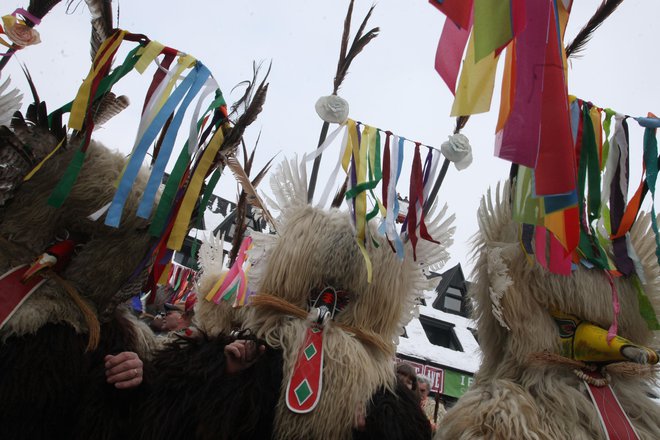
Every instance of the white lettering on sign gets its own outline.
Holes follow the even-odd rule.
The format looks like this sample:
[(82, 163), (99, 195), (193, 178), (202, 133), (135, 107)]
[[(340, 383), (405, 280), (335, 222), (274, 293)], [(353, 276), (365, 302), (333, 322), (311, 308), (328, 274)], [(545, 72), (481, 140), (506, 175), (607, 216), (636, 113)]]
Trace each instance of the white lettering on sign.
[(461, 376), (461, 386), (463, 386), (470, 387), (472, 384), (474, 380), (473, 377), (462, 375)]
[(443, 393), (444, 389), (444, 370), (442, 369), (426, 365), (425, 370), (423, 374), (429, 378), (431, 382), (431, 391), (437, 393)]

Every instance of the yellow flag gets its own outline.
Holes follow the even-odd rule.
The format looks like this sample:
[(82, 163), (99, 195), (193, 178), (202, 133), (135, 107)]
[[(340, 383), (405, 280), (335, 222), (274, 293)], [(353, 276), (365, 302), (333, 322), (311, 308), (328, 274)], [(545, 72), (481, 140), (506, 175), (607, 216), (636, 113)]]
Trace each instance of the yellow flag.
[(472, 33), (469, 40), (466, 59), (464, 61), (451, 112), (451, 116), (462, 116), (485, 112), (489, 111), (493, 92), (495, 76), (499, 55), (489, 54), (478, 62), (475, 62), (474, 33)]

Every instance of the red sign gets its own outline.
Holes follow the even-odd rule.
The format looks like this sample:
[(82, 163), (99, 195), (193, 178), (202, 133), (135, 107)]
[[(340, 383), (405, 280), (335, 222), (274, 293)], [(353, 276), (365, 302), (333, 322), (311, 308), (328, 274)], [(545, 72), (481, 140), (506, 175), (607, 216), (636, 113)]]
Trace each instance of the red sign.
[(427, 365), (425, 365), (425, 370), (423, 374), (429, 378), (431, 382), (431, 391), (437, 393), (443, 393), (444, 389), (444, 370), (442, 369)]
[(408, 360), (401, 359), (397, 357), (395, 359), (396, 363), (404, 362), (412, 366), (415, 370), (417, 375), (423, 375), (429, 378), (431, 383), (431, 387), (430, 391), (436, 393), (442, 394), (444, 390), (444, 371), (443, 369), (415, 362)]
[(408, 364), (415, 368), (416, 374), (424, 374), (424, 365), (419, 363), (408, 361), (404, 361)]

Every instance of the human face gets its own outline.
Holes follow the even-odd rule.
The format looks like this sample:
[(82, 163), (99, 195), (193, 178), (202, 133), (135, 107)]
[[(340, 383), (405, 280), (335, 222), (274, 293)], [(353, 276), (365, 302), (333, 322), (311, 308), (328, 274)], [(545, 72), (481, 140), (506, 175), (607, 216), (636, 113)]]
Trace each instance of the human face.
[(181, 312), (173, 310), (171, 310), (166, 313), (164, 320), (165, 320), (164, 328), (171, 331), (178, 329), (181, 318)]
[(429, 388), (428, 384), (419, 382), (418, 386), (422, 399), (424, 399), (428, 397), (429, 392)]
[(150, 325), (151, 328), (156, 332), (160, 332), (165, 330), (165, 322), (164, 315), (160, 314), (158, 314), (153, 320)]
[(412, 390), (413, 386), (413, 379), (409, 376), (401, 373), (397, 373), (398, 376), (401, 381), (407, 388)]

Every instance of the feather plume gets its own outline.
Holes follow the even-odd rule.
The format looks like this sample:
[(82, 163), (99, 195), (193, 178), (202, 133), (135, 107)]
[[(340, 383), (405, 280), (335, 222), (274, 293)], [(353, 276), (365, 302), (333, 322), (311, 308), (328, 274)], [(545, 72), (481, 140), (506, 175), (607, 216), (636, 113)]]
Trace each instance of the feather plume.
[[(378, 35), (379, 29), (374, 27), (363, 36), (362, 34), (375, 6), (372, 6), (363, 20), (352, 42), (350, 49), (348, 49), (348, 42), (353, 9), (354, 4), (354, 0), (351, 0), (346, 14), (340, 48), (340, 52), (336, 72), (333, 83), (333, 95), (336, 95), (346, 76), (351, 63), (370, 41)], [(311, 172), (308, 193), (308, 199), (311, 204), (315, 190), (317, 177), (321, 159), (321, 154), (315, 158)], [(318, 146), (322, 145), (327, 135), (329, 124), (326, 120), (322, 127)]]
[(277, 156), (273, 156), (260, 171), (252, 180), (252, 183), (253, 187), (257, 188), (270, 169), (272, 162), (275, 158)]
[(33, 97), (33, 102), (37, 103), (41, 101), (41, 99), (40, 99), (33, 80), (27, 66), (21, 63), (20, 65), (28, 83), (29, 87)]
[[(271, 189), (276, 199), (271, 201), (271, 206), (280, 212), (293, 207), (307, 204), (306, 184), (307, 182), (306, 175), (303, 168), (298, 168), (297, 158), (282, 161), (278, 166), (276, 170), (271, 176), (270, 183)], [(304, 167), (304, 160), (302, 163)]]
[[(232, 240), (232, 246), (229, 255), (229, 267), (233, 265), (238, 255), (239, 250), (245, 236), (247, 211), (247, 207), (248, 203), (253, 204), (254, 197), (249, 196), (246, 191), (242, 190), (239, 195), (235, 212), (235, 231)], [(241, 142), (243, 152), (244, 162), (243, 170), (246, 176), (250, 175), (255, 154), (259, 140), (258, 138), (251, 153), (249, 155), (243, 139)], [(253, 188), (256, 188), (270, 167), (271, 159), (251, 182)], [(254, 218), (257, 219), (256, 212)], [(259, 217), (263, 217), (262, 213)]]
[(245, 130), (250, 124), (254, 122), (263, 109), (267, 94), (268, 84), (266, 80), (270, 71), (270, 66), (265, 76), (259, 85), (255, 89), (256, 79), (259, 67), (255, 66), (253, 81), (242, 82), (248, 85), (244, 94), (232, 107), (231, 114), (237, 113), (242, 106), (245, 109), (234, 125), (227, 134), (223, 142), (222, 151), (225, 156), (231, 155), (241, 140)]
[[(90, 49), (90, 54), (93, 61), (99, 48), (103, 41), (113, 33), (112, 0), (85, 0), (91, 16), (91, 26)], [(69, 0), (67, 3), (67, 13), (74, 13), (83, 0)]]
[(248, 196), (248, 201), (257, 208), (262, 210), (264, 217), (274, 230), (276, 226), (275, 220), (261, 199), (249, 178), (241, 165), (234, 155), (226, 157), (224, 158), (225, 163)]
[(223, 246), (224, 240), (222, 233), (218, 233), (218, 235), (209, 234), (208, 238), (204, 235), (198, 254), (198, 263), (204, 272), (216, 273), (220, 273), (224, 267), (224, 250)]
[(10, 80), (8, 77), (0, 86), (0, 125), (8, 126), (15, 112), (19, 110), (22, 104), (22, 100), (23, 96), (18, 89), (10, 89)]
[[(349, 35), (353, 9), (354, 4), (354, 0), (351, 0), (348, 8), (344, 23), (342, 38), (340, 46), (340, 51), (337, 68), (337, 72), (341, 71), (341, 66), (345, 59), (348, 46)], [(335, 90), (337, 90), (339, 86), (335, 86)]]
[(348, 29), (350, 26), (350, 17), (353, 7), (353, 1), (351, 1), (347, 14), (344, 27), (344, 34), (343, 34), (337, 70), (334, 80), (333, 89), (333, 94), (336, 94), (344, 80), (348, 72), (350, 65), (355, 58), (364, 48), (372, 40), (378, 35), (379, 29), (378, 27), (369, 30), (366, 34), (362, 34), (375, 6), (372, 6), (363, 20), (358, 30), (348, 51), (346, 51), (348, 36)]
[(587, 23), (578, 33), (573, 40), (566, 47), (565, 52), (567, 57), (577, 56), (584, 48), (597, 28), (616, 10), (623, 0), (603, 0), (602, 2), (594, 14)]
[(127, 96), (122, 95), (118, 97), (113, 92), (108, 92), (98, 101), (94, 105), (93, 113), (94, 125), (94, 129), (97, 129), (129, 106), (130, 102)]
[(348, 179), (348, 175), (347, 175), (342, 185), (338, 190), (332, 201), (331, 206), (332, 208), (336, 208), (340, 207), (345, 198), (346, 190), (347, 192)]
[(113, 30), (113, 21), (111, 5), (112, 5), (112, 0), (85, 0), (91, 15), (92, 22), (98, 21), (98, 26), (105, 34), (105, 38), (107, 38)]

